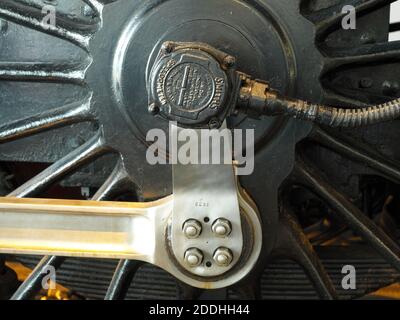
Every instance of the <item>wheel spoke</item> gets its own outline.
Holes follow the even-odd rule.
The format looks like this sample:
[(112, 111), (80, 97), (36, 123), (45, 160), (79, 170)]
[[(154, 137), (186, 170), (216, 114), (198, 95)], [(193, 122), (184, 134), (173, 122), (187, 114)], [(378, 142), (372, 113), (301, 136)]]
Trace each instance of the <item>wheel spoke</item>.
[(108, 151), (104, 143), (101, 133), (98, 134), (81, 146), (52, 165), (8, 195), (10, 197), (32, 197), (43, 191), (48, 187), (59, 180), (72, 171), (104, 154)]
[[(121, 260), (117, 268), (107, 293), (106, 298), (107, 300), (118, 299), (125, 296), (135, 272), (140, 266), (142, 262), (126, 260)], [(65, 258), (53, 256), (46, 256), (38, 265), (26, 281), (25, 281), (14, 295), (12, 299), (17, 300), (26, 299), (33, 295), (39, 288), (42, 279), (45, 274), (41, 273), (50, 265), (60, 265)], [(115, 187), (117, 187), (120, 192), (122, 189), (122, 185), (126, 185), (127, 174), (123, 169), (122, 164), (119, 162), (111, 176), (107, 181), (111, 182), (111, 186), (101, 188), (92, 199), (98, 201), (103, 200), (115, 192)], [(102, 148), (103, 144), (98, 141), (99, 137), (97, 137), (86, 146), (86, 152), (82, 152), (86, 154), (93, 152), (97, 148)], [(20, 197), (30, 195), (26, 190), (18, 191), (18, 189), (8, 196), (14, 196), (18, 194)], [(76, 151), (72, 153), (81, 153)], [(41, 175), (46, 176), (43, 172)], [(41, 180), (36, 178), (33, 180)], [(77, 158), (71, 157), (74, 158), (76, 162)]]
[(350, 107), (355, 107), (360, 108), (369, 107), (370, 105), (359, 100), (353, 97), (348, 97), (335, 92), (332, 90), (327, 86), (324, 89), (324, 100), (326, 104), (335, 105), (340, 105)]
[(233, 287), (235, 288), (234, 292), (237, 294), (239, 299), (242, 300), (260, 300), (262, 299), (260, 286), (260, 276), (259, 278), (252, 279), (248, 279), (245, 283), (241, 283), (239, 286)]
[(60, 267), (64, 260), (65, 259), (61, 257), (49, 256), (45, 256), (39, 263), (31, 273), (27, 279), (23, 282), (11, 298), (11, 300), (24, 300), (32, 298), (33, 295), (40, 290), (42, 283), (43, 278), (49, 274), (49, 269), (52, 268), (56, 269)]
[(47, 130), (76, 123), (91, 120), (95, 120), (90, 109), (90, 103), (91, 99), (89, 95), (85, 100), (73, 103), (25, 118), (10, 122), (0, 126), (0, 143), (2, 143), (38, 133)]
[(325, 67), (324, 65), (325, 72), (339, 68), (347, 65), (351, 66), (355, 64), (358, 66), (363, 64), (380, 63), (384, 63), (388, 61), (398, 60), (400, 55), (400, 42), (388, 42), (384, 43), (380, 43), (358, 46), (352, 48), (336, 49), (329, 49), (329, 56), (325, 60)]
[(204, 290), (190, 286), (178, 280), (177, 279), (178, 298), (181, 300), (195, 300), (199, 299), (199, 298), (204, 291)]
[(297, 180), (304, 184), (324, 199), (349, 226), (354, 231), (360, 235), (366, 241), (385, 259), (393, 265), (396, 269), (400, 271), (400, 248), (387, 234), (365, 215), (352, 203), (342, 194), (338, 191), (323, 178), (323, 174), (316, 169), (307, 164), (303, 159), (298, 159), (296, 163), (295, 174)]
[[(340, 28), (342, 19), (346, 15), (342, 13), (343, 3), (340, 3), (321, 10), (315, 11), (310, 12), (307, 8), (310, 1), (307, 1), (302, 5), (305, 17), (316, 25), (317, 39), (322, 39), (332, 32)], [(396, 0), (348, 0), (345, 4), (355, 7), (358, 16), (362, 15), (366, 12), (377, 9), (390, 4)]]
[[(23, 26), (51, 35), (64, 39), (71, 42), (84, 49), (87, 49), (90, 38), (93, 33), (97, 31), (99, 22), (90, 24), (84, 23), (81, 21), (73, 20), (66, 15), (57, 12), (56, 21), (56, 25), (44, 24), (43, 21), (44, 15), (41, 8), (30, 6), (17, 2), (14, 0), (2, 0), (0, 3), (0, 17)], [(99, 1), (87, 1), (96, 5)]]
[(82, 85), (84, 83), (86, 66), (90, 63), (88, 61), (83, 64), (72, 64), (63, 62), (57, 63), (39, 63), (9, 62), (0, 62), (0, 80), (15, 81), (26, 81), (49, 82), (70, 83)]
[(137, 193), (137, 188), (127, 172), (126, 171), (122, 160), (120, 160), (109, 177), (108, 178), (93, 197), (93, 200), (101, 201), (102, 200), (112, 199), (121, 194), (125, 192), (131, 192), (136, 195)]
[[(121, 259), (119, 262), (109, 286), (104, 300), (119, 300), (124, 299), (136, 272), (144, 262), (131, 260)], [(92, 199), (97, 201), (108, 200), (112, 199), (124, 192), (131, 191), (136, 194), (135, 186), (133, 182), (126, 171), (122, 161), (120, 160), (109, 177), (96, 193)]]
[(326, 131), (316, 126), (310, 136), (310, 138), (327, 148), (339, 154), (347, 157), (359, 163), (364, 164), (382, 174), (386, 177), (398, 183), (400, 182), (400, 166), (390, 162), (374, 150), (365, 146), (361, 146), (359, 142), (352, 141), (348, 138), (339, 138), (332, 135)]
[(289, 208), (284, 206), (281, 213), (280, 220), (280, 229), (278, 233), (278, 239), (276, 248), (274, 250), (273, 255), (288, 257), (301, 265), (313, 283), (317, 292), (321, 299), (337, 299), (336, 291), (329, 276), (326, 271), (314, 249), (291, 212), (289, 212)]
[(111, 282), (106, 293), (105, 300), (119, 300), (124, 299), (127, 293), (131, 283), (137, 271), (143, 264), (143, 262), (131, 260), (120, 260), (120, 261), (115, 271)]

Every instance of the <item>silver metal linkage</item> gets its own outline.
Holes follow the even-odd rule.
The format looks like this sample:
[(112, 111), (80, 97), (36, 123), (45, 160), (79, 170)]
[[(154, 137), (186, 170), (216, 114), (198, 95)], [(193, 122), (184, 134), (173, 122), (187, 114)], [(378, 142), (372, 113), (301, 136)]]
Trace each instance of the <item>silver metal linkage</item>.
[[(171, 242), (172, 252), (181, 266), (191, 273), (203, 277), (214, 277), (225, 273), (237, 263), (242, 253), (243, 241), (240, 211), (238, 197), (238, 189), (232, 161), (232, 150), (229, 133), (225, 123), (219, 130), (203, 130), (204, 136), (202, 130), (186, 129), (171, 125), (170, 129), (171, 139), (177, 141), (177, 150), (184, 144), (188, 147), (191, 142), (190, 150), (198, 155), (198, 164), (183, 164), (179, 163), (173, 164), (173, 178), (174, 198), (173, 205)], [(220, 163), (202, 164), (206, 160), (211, 160), (216, 152), (220, 155)], [(200, 146), (209, 146), (209, 157), (205, 160)], [(181, 137), (197, 135), (197, 139), (189, 139), (189, 142), (183, 142)], [(210, 137), (209, 141), (202, 141)]]

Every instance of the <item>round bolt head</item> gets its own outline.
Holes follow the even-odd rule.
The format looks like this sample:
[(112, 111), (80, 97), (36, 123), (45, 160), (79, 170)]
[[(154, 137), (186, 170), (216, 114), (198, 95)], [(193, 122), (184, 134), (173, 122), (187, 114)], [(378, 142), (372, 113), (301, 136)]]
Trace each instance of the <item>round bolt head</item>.
[(169, 53), (173, 52), (174, 48), (174, 46), (172, 42), (171, 42), (168, 41), (163, 43), (161, 49), (165, 54), (169, 54)]
[(186, 237), (190, 239), (193, 239), (198, 238), (202, 231), (202, 227), (200, 222), (194, 219), (188, 219), (183, 225), (183, 231)]
[(219, 247), (214, 253), (213, 258), (215, 262), (218, 266), (225, 267), (229, 266), (231, 263), (233, 259), (233, 256), (232, 251), (227, 248), (223, 247)]
[(199, 256), (193, 255), (188, 255), (187, 260), (189, 265), (193, 266), (197, 266), (199, 264), (200, 260), (198, 257)]
[(218, 119), (213, 119), (211, 120), (210, 120), (209, 124), (209, 128), (212, 129), (218, 129), (221, 125), (221, 124)]
[(226, 255), (222, 254), (221, 254), (216, 257), (217, 261), (218, 264), (221, 265), (227, 265), (229, 260), (229, 259)]
[(188, 226), (185, 230), (185, 234), (189, 237), (193, 237), (197, 235), (198, 233), (197, 229), (196, 228), (192, 226)]
[(186, 264), (190, 267), (196, 267), (200, 265), (202, 263), (203, 259), (203, 254), (199, 249), (195, 248), (189, 248), (185, 253), (184, 257), (185, 261)]
[(160, 111), (160, 110), (159, 106), (154, 103), (153, 103), (149, 105), (148, 110), (151, 115), (157, 115)]
[(236, 61), (235, 57), (230, 56), (226, 56), (224, 59), (224, 63), (227, 68), (231, 68), (235, 66), (236, 62)]
[(228, 236), (231, 232), (232, 230), (231, 223), (227, 220), (223, 218), (218, 218), (220, 219), (215, 220), (212, 225), (212, 230), (215, 235), (219, 237), (224, 237)]
[(227, 233), (228, 232), (226, 227), (222, 225), (220, 225), (215, 228), (215, 233), (220, 236), (225, 236)]

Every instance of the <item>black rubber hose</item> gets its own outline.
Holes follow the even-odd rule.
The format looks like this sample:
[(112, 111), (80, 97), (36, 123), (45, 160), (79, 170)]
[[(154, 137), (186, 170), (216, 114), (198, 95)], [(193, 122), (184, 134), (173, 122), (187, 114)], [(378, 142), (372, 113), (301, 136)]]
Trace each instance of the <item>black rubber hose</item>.
[(304, 101), (284, 98), (278, 96), (274, 98), (266, 98), (263, 114), (270, 115), (284, 114), (296, 118), (311, 121), (323, 125), (333, 127), (359, 127), (393, 120), (400, 117), (400, 98), (389, 102), (374, 106), (362, 108), (339, 108), (313, 104)]

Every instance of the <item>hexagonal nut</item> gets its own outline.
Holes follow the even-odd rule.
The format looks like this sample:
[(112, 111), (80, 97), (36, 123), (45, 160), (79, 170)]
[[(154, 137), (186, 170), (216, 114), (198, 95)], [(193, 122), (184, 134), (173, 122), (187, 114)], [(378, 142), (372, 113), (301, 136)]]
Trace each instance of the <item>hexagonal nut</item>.
[(161, 51), (165, 54), (168, 54), (174, 51), (175, 47), (174, 48), (174, 43), (170, 41), (167, 41), (163, 43), (161, 47)]
[(214, 252), (213, 257), (214, 260), (217, 265), (222, 267), (226, 267), (230, 265), (233, 259), (233, 254), (231, 250), (227, 248), (223, 247), (220, 247)]
[(200, 222), (194, 219), (190, 219), (186, 221), (185, 221), (182, 227), (182, 229), (186, 237), (190, 239), (194, 239), (199, 237), (202, 231), (202, 226)]
[(212, 225), (212, 230), (215, 235), (219, 237), (226, 237), (231, 233), (232, 229), (231, 223), (226, 219), (222, 218), (218, 218), (220, 219), (215, 220)]
[(199, 266), (202, 262), (204, 257), (202, 252), (199, 249), (195, 248), (190, 248), (185, 252), (184, 257), (185, 263), (190, 267), (195, 267)]
[(225, 57), (223, 62), (226, 68), (231, 68), (235, 66), (236, 62), (236, 58), (232, 56), (229, 56), (229, 55)]

